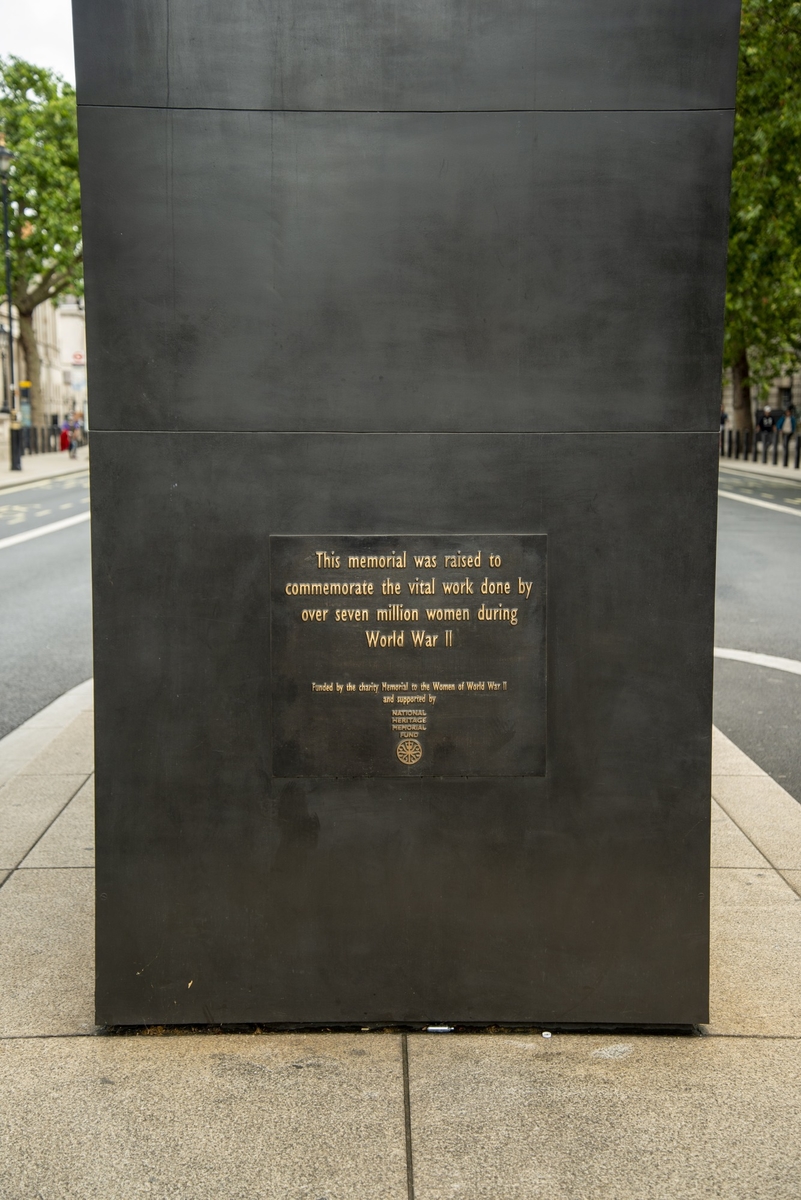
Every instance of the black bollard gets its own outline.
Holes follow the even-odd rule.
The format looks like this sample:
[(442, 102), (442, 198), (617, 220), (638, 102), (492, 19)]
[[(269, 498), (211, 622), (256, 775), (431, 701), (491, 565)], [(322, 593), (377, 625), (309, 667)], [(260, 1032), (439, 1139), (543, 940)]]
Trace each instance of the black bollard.
[(783, 460), (782, 464), (785, 469), (789, 466), (789, 451), (790, 439), (786, 435), (783, 439)]
[(12, 425), (10, 432), (11, 466), (11, 471), (20, 471), (22, 468), (21, 460), (22, 452), (22, 429), (18, 424), (16, 427)]
[(748, 461), (750, 457), (751, 437), (751, 431), (747, 429), (744, 433), (744, 442), (743, 457), (744, 461)]
[(801, 437), (797, 433), (795, 444), (794, 467), (795, 471), (801, 469)]
[(772, 463), (774, 466), (778, 465), (778, 430), (774, 428), (773, 435), (773, 444)]
[(732, 429), (728, 430), (727, 443), (727, 457), (732, 458), (733, 440), (733, 434)]
[(740, 459), (741, 443), (741, 432), (738, 428), (735, 432), (735, 451), (734, 455), (735, 459)]

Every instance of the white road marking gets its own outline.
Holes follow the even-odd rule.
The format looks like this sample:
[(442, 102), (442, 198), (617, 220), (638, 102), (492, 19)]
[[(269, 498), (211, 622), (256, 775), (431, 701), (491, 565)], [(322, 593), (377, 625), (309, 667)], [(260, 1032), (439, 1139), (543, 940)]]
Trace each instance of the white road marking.
[(801, 517), (801, 511), (791, 509), (786, 506), (722, 490), (718, 490), (718, 496), (729, 499), (798, 517)]
[(732, 660), (775, 669), (794, 674), (801, 675), (801, 662), (793, 659), (739, 650), (715, 647), (713, 655), (717, 658)]
[(0, 539), (0, 550), (52, 533), (56, 532), (89, 520), (91, 515), (88, 511), (38, 528)]

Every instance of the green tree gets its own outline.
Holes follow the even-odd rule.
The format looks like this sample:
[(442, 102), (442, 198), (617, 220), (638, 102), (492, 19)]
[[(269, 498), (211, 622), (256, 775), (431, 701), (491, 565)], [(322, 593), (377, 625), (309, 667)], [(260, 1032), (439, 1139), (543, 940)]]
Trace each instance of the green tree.
[(801, 344), (801, 4), (796, 0), (743, 0), (735, 127), (726, 308), (725, 364), (732, 370), (735, 427), (745, 430), (752, 429), (752, 392), (763, 393), (772, 379), (797, 366)]
[(40, 359), (33, 328), (34, 309), (64, 293), (81, 294), (83, 285), (76, 104), (73, 87), (51, 72), (15, 57), (0, 60), (0, 126), (8, 146), (16, 156), (9, 178), (10, 208), (10, 241), (12, 256), (12, 298), (19, 314), (20, 334), (31, 391), (32, 418), (35, 425), (44, 423)]

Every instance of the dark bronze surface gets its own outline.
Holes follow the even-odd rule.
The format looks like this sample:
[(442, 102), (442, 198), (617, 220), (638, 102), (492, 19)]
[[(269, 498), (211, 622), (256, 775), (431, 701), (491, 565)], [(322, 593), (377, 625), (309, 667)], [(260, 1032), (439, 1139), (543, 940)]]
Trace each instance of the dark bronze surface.
[(271, 537), (272, 773), (276, 776), (496, 776), (543, 775), (545, 770), (545, 622), (546, 574), (544, 536), (396, 536), (377, 537)]
[[(705, 1019), (707, 989), (708, 853), (717, 436), (712, 434), (635, 435), (445, 435), (99, 434), (91, 435), (97, 740), (98, 1018), (111, 1024), (180, 1021), (578, 1021), (691, 1022)], [(270, 538), (272, 534), (337, 535), (342, 530), (400, 536), (531, 531), (548, 537), (547, 773), (543, 776), (484, 778), (275, 779), (271, 773)]]
[(124, 0), (75, 0), (77, 83), (82, 103), (190, 108), (345, 110), (733, 108), (740, 0), (268, 0)]
[(179, 112), (91, 109), (80, 116), (87, 270), (108, 302), (87, 307), (92, 355), (94, 429), (534, 431), (717, 429), (719, 422), (725, 239), (732, 118), (730, 112), (604, 113), (294, 114)]
[[(97, 1019), (102, 1023), (614, 1022), (688, 1024), (708, 1016), (709, 791), (716, 471), (728, 187), (738, 26), (738, 0), (126, 0), (75, 0), (91, 401), (97, 784)], [(453, 678), (516, 682), (498, 697), (474, 693), (424, 723), (402, 703), (334, 709), (307, 684), (357, 682), (432, 683), (427, 673), (396, 680), (368, 672), (325, 627), (297, 619), (296, 598), (274, 593), (302, 555), (351, 538), (375, 545), (511, 545), (540, 580), (547, 538), (547, 639), (539, 600), (527, 614), (518, 657), (504, 628), (446, 649), (465, 660)], [(496, 725), (480, 717), (496, 698), (504, 704)], [(385, 649), (406, 667), (409, 646)]]

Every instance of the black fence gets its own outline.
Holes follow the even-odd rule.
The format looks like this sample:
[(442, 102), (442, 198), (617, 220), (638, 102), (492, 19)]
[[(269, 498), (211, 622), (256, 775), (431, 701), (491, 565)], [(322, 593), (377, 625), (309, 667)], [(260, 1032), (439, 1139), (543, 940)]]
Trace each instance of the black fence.
[(740, 459), (744, 461), (760, 462), (797, 470), (801, 469), (801, 438), (797, 435), (783, 435), (780, 430), (775, 429), (768, 433), (757, 431), (753, 432), (728, 429), (720, 431), (720, 456), (724, 458)]
[[(58, 452), (60, 448), (61, 428), (51, 424), (50, 426), (24, 426), (21, 431), (22, 454), (36, 454)], [(77, 430), (77, 439), (79, 447), (88, 444), (88, 437), (85, 429)]]

